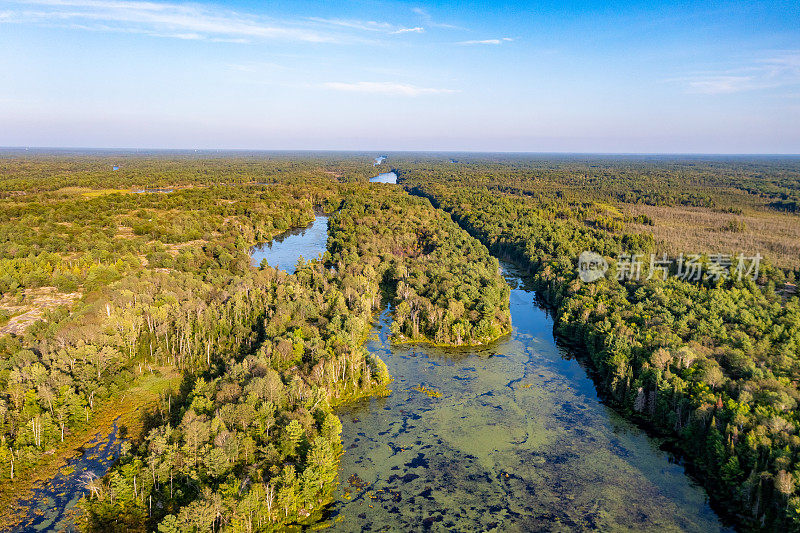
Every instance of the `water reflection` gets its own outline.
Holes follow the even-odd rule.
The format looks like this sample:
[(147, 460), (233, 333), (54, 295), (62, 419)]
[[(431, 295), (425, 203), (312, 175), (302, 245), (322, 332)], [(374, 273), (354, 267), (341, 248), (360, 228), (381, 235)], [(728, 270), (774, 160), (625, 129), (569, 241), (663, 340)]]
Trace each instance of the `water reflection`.
[(395, 172), (388, 172), (386, 173), (382, 173), (370, 179), (370, 182), (377, 183), (382, 183), (397, 184), (397, 176)]
[(290, 230), (270, 241), (254, 247), (251, 251), (251, 262), (253, 266), (258, 266), (264, 258), (270, 266), (291, 273), (295, 272), (298, 259), (302, 256), (306, 260), (315, 259), (326, 251), (328, 215), (317, 215), (314, 220), (309, 226)]
[(118, 434), (117, 420), (110, 434), (99, 433), (81, 449), (79, 455), (69, 460), (54, 477), (36, 486), (30, 496), (18, 502), (17, 506), (24, 511), (25, 518), (13, 530), (17, 533), (36, 533), (44, 531), (78, 531), (75, 522), (78, 501), (89, 492), (84, 487), (90, 477), (101, 478), (119, 456), (122, 440)]

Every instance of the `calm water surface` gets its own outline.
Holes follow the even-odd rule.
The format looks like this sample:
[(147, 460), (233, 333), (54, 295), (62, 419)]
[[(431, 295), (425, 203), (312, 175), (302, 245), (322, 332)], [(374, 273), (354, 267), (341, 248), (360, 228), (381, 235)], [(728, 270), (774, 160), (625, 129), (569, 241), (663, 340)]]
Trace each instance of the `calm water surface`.
[(370, 182), (377, 183), (384, 183), (397, 184), (397, 177), (396, 173), (392, 172), (385, 172), (387, 173), (382, 173), (370, 179)]
[(295, 272), (298, 259), (302, 257), (306, 260), (313, 260), (326, 251), (328, 215), (317, 215), (312, 223), (308, 227), (289, 230), (271, 241), (255, 247), (251, 250), (251, 263), (255, 266), (259, 265), (264, 258), (270, 266), (291, 273)]
[[(660, 443), (601, 403), (584, 368), (554, 341), (552, 319), (535, 302), (535, 294), (512, 265), (502, 265), (511, 288), (512, 333), (489, 346), (475, 349), (439, 349), (424, 345), (391, 346), (387, 341), (391, 320), (389, 308), (381, 314), (367, 348), (384, 360), (395, 379), (389, 398), (368, 399), (340, 410), (345, 451), (341, 463), (341, 485), (327, 521), (335, 531), (579, 531), (724, 531), (703, 490), (692, 482), (670, 453), (660, 450)], [(311, 259), (324, 249), (327, 237), (319, 218), (312, 226), (274, 243), (263, 256), (290, 269), (300, 256)]]
[(17, 502), (16, 506), (25, 511), (23, 521), (11, 529), (16, 533), (36, 533), (54, 531), (78, 531), (75, 521), (77, 514), (77, 504), (88, 491), (84, 488), (86, 475), (103, 476), (119, 456), (122, 440), (118, 434), (116, 420), (110, 435), (99, 434), (89, 442), (81, 454), (71, 460), (51, 479), (35, 488), (29, 498)]

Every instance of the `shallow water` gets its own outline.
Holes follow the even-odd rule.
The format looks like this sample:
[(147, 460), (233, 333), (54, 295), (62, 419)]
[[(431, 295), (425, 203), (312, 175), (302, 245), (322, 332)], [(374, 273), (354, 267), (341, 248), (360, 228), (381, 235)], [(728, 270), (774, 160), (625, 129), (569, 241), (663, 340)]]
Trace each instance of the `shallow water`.
[[(600, 402), (593, 383), (582, 366), (554, 342), (552, 320), (535, 301), (535, 294), (512, 264), (502, 264), (510, 287), (513, 332), (487, 347), (442, 349), (424, 345), (390, 346), (387, 339), (391, 320), (389, 309), (384, 310), (366, 347), (384, 360), (395, 380), (390, 397), (364, 400), (340, 410), (344, 451), (340, 471), (341, 483), (336, 502), (331, 506), (327, 522), (336, 531), (416, 531), (420, 530), (573, 531), (578, 530), (725, 531), (709, 504), (705, 492), (690, 480), (672, 455), (658, 447), (662, 444)], [(301, 255), (310, 259), (326, 247), (326, 224), (320, 218), (311, 226), (276, 240), (267, 259), (290, 269)]]
[(328, 215), (317, 215), (312, 223), (304, 228), (292, 229), (278, 236), (269, 242), (253, 247), (251, 251), (251, 262), (253, 266), (258, 266), (264, 258), (270, 266), (291, 273), (295, 272), (298, 259), (302, 257), (306, 260), (313, 260), (326, 251)]
[(369, 349), (381, 356), (395, 379), (392, 396), (364, 401), (341, 410), (344, 452), (340, 468), (341, 488), (329, 518), (336, 531), (424, 530), (571, 531), (580, 530), (719, 531), (724, 529), (709, 505), (704, 490), (692, 483), (670, 454), (659, 449), (660, 441), (650, 437), (599, 401), (593, 384), (582, 367), (554, 342), (551, 318), (535, 304), (533, 291), (524, 287), (513, 266), (503, 265), (510, 285), (513, 332), (490, 346), (476, 349), (438, 349), (427, 346), (389, 346), (387, 337), (391, 320), (388, 310), (382, 313)]
[(66, 466), (43, 486), (36, 488), (30, 498), (17, 502), (17, 505), (26, 511), (24, 520), (11, 530), (17, 533), (36, 533), (46, 531), (78, 531), (75, 521), (77, 510), (76, 505), (84, 495), (88, 493), (84, 487), (84, 477), (90, 473), (102, 478), (119, 456), (122, 440), (118, 435), (116, 420), (111, 434), (100, 434), (88, 443), (81, 455), (69, 461)]
[(395, 172), (385, 172), (387, 173), (382, 173), (370, 179), (370, 182), (377, 183), (382, 183), (397, 184), (397, 176)]

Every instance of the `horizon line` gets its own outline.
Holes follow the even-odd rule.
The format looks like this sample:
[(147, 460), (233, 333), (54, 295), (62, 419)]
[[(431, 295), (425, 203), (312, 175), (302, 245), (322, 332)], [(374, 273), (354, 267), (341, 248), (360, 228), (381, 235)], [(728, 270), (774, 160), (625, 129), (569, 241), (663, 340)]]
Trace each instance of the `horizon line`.
[(521, 155), (583, 155), (606, 156), (735, 156), (744, 157), (748, 156), (765, 157), (800, 157), (800, 152), (792, 153), (764, 152), (608, 152), (576, 151), (527, 151), (505, 150), (479, 150), (461, 149), (443, 150), (419, 149), (397, 150), (367, 149), (336, 149), (290, 148), (275, 149), (261, 148), (165, 148), (73, 147), (27, 146), (0, 146), (0, 152), (17, 151), (42, 151), (99, 152), (133, 153), (140, 152), (172, 152), (195, 153), (214, 152), (247, 153), (294, 153), (298, 152), (315, 153), (393, 153), (397, 154), (408, 153), (441, 154), (498, 154)]

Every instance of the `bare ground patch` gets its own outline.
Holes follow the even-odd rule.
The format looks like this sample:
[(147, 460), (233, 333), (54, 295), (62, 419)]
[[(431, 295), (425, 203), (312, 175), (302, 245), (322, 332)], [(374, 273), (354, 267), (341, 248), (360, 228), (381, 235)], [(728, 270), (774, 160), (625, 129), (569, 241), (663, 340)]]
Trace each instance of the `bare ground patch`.
[(34, 289), (25, 289), (21, 303), (14, 298), (5, 295), (0, 302), (0, 307), (12, 316), (7, 323), (0, 328), (0, 334), (11, 334), (18, 335), (22, 333), (32, 324), (41, 319), (47, 310), (63, 305), (70, 305), (82, 296), (81, 292), (67, 293), (61, 293), (54, 287), (42, 287)]
[(118, 225), (117, 228), (116, 238), (131, 239), (137, 237), (134, 232), (132, 228), (128, 226)]
[(205, 244), (207, 241), (203, 239), (195, 239), (197, 240), (188, 241), (180, 243), (172, 244), (166, 244), (164, 245), (168, 253), (174, 257), (176, 257), (180, 252), (180, 250), (186, 247)]

